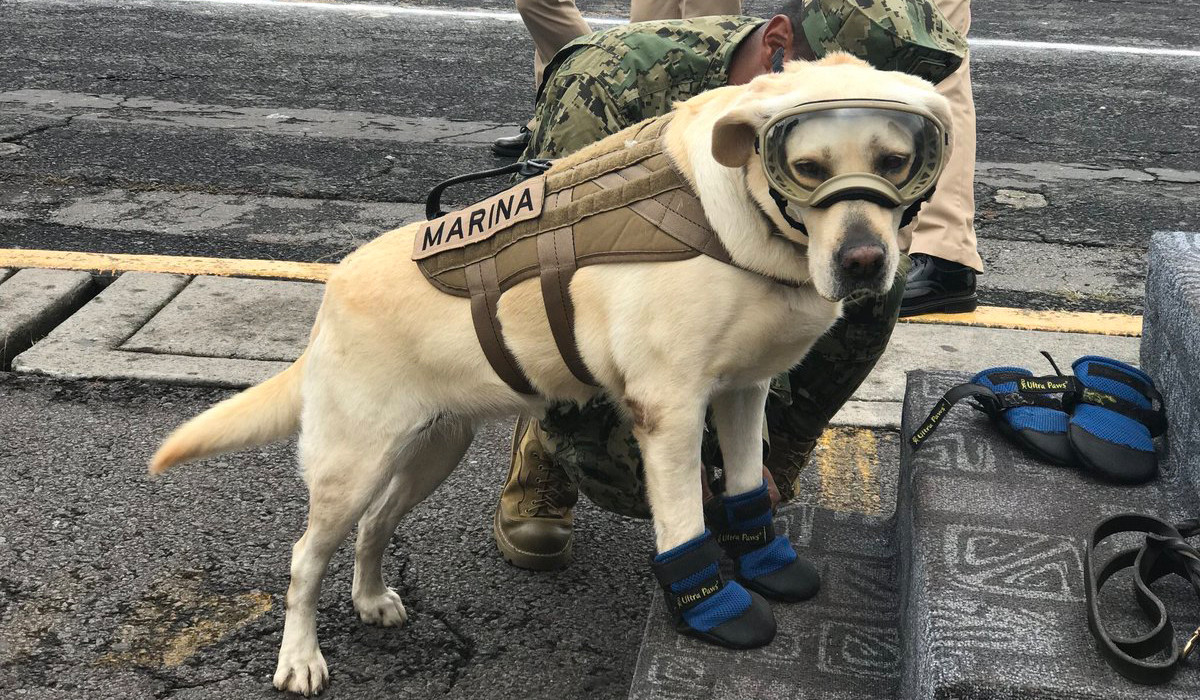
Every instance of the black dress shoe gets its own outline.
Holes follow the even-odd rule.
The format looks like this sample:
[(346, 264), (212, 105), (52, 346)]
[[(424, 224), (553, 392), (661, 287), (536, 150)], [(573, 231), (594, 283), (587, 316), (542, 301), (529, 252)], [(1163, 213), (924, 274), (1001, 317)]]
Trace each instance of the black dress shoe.
[(976, 273), (972, 268), (926, 254), (916, 253), (911, 256), (912, 266), (909, 272), (899, 315), (903, 317), (931, 313), (967, 313), (977, 308), (976, 284)]
[(513, 136), (499, 138), (494, 141), (491, 148), (494, 155), (502, 157), (518, 157), (523, 153), (530, 142), (531, 138), (531, 132), (526, 126), (522, 126), (517, 134)]

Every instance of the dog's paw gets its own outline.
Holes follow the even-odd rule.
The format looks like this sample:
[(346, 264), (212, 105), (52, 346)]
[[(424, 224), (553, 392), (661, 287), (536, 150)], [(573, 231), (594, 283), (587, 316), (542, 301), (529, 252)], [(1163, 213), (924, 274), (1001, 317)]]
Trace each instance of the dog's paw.
[(402, 625), (407, 619), (407, 613), (400, 597), (393, 589), (387, 588), (383, 594), (355, 599), (354, 604), (363, 622), (369, 624), (390, 627)]
[(319, 649), (314, 647), (309, 653), (300, 653), (281, 651), (276, 671), (273, 678), (273, 684), (277, 689), (301, 694), (307, 697), (319, 694), (328, 684), (329, 676), (326, 663)]

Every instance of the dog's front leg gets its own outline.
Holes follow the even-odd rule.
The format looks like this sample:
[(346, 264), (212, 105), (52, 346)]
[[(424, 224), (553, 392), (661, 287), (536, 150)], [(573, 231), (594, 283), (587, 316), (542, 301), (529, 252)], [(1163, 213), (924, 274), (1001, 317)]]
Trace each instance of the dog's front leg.
[(720, 503), (710, 509), (710, 526), (724, 550), (734, 560), (737, 579), (743, 586), (772, 600), (791, 602), (808, 599), (819, 591), (820, 578), (814, 566), (796, 554), (785, 535), (775, 535), (772, 507), (767, 485), (762, 475), (762, 428), (768, 383), (727, 391), (713, 397), (713, 416), (724, 464), (726, 488)]
[(712, 403), (714, 428), (716, 428), (722, 456), (726, 496), (738, 496), (759, 488), (762, 484), (763, 451), (762, 446), (762, 428), (769, 383), (765, 382), (748, 387), (726, 390), (714, 396)]
[[(652, 568), (664, 592), (667, 607), (679, 631), (719, 645), (734, 648), (752, 648), (768, 643), (775, 634), (774, 618), (767, 603), (735, 582), (724, 582), (719, 569), (720, 548), (704, 525), (702, 498), (700, 450), (707, 392), (678, 393), (673, 400), (626, 399), (634, 420), (634, 432), (643, 454), (648, 495), (655, 525), (658, 554), (654, 558)], [(649, 393), (632, 393), (638, 397), (654, 395)]]
[[(635, 437), (643, 454), (647, 489), (655, 528), (657, 551), (664, 552), (695, 538), (704, 532), (702, 500), (700, 448), (705, 409), (704, 397), (699, 390), (696, 394), (671, 400), (627, 397), (626, 402), (633, 420)], [(649, 391), (641, 396), (652, 396)]]

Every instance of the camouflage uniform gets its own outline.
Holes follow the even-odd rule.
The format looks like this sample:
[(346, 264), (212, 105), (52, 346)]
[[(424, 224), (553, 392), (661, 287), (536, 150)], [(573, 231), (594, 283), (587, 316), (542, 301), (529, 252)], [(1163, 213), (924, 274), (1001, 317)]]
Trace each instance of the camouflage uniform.
[[(564, 156), (637, 122), (669, 111), (674, 103), (728, 83), (730, 65), (737, 45), (766, 20), (737, 15), (626, 25), (580, 37), (563, 48), (548, 65), (531, 128), (533, 136), (523, 158), (554, 158)], [(844, 317), (821, 339), (801, 365), (774, 380), (766, 409), (766, 439), (772, 446), (765, 461), (784, 499), (792, 497), (799, 472), (827, 423), (861, 383), (885, 349), (897, 317), (907, 271), (905, 259), (889, 295), (864, 295), (846, 302)], [(803, 23), (805, 35), (818, 58), (831, 50), (847, 50), (884, 69), (905, 69), (935, 81), (952, 73), (962, 60), (967, 45), (933, 6), (923, 0), (814, 0)], [(605, 398), (580, 407), (568, 404), (554, 405), (541, 422), (544, 446), (591, 500), (605, 509), (636, 517), (649, 517), (641, 456), (631, 426)], [(709, 430), (703, 452), (707, 466), (719, 465), (719, 451)]]

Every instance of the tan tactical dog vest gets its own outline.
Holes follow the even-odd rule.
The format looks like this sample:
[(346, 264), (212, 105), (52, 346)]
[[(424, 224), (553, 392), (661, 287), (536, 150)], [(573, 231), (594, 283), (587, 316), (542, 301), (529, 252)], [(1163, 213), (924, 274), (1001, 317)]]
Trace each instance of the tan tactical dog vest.
[(672, 115), (644, 122), (606, 141), (613, 148), (572, 166), (556, 168), (472, 206), (424, 223), (415, 238), (413, 257), (428, 280), (444, 293), (470, 298), (474, 325), (484, 353), (494, 370), (515, 391), (526, 394), (536, 393), (504, 343), (496, 312), (500, 294), (522, 281), (538, 275), (554, 341), (569, 370), (581, 383), (597, 384), (582, 360), (576, 343), (569, 285), (576, 268), (600, 263), (677, 261), (705, 255), (733, 266), (730, 256), (706, 220), (701, 203), (665, 153), (661, 135)]

